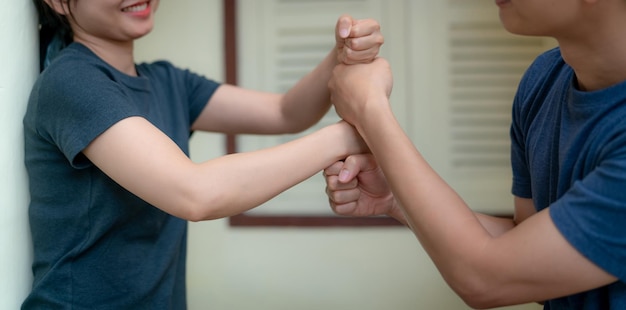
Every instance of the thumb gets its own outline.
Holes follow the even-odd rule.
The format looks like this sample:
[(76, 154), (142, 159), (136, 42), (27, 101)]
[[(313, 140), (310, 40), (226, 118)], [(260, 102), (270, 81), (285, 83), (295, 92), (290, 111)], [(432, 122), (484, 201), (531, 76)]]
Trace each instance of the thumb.
[(361, 172), (366, 172), (371, 170), (376, 169), (377, 165), (374, 158), (372, 154), (359, 154), (348, 156), (344, 161), (343, 167), (341, 169), (338, 176), (339, 182), (343, 183), (347, 183), (351, 181)]
[(348, 38), (350, 34), (353, 21), (352, 17), (349, 15), (343, 14), (338, 20), (336, 26), (336, 37), (339, 39), (344, 39)]

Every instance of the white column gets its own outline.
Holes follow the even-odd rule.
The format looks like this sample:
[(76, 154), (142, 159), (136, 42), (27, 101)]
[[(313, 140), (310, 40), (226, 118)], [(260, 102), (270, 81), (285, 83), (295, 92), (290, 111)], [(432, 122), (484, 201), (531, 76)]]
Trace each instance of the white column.
[(18, 309), (29, 290), (32, 282), (31, 268), (32, 254), (27, 214), (28, 200), (27, 179), (23, 161), (23, 144), (22, 121), (31, 87), (38, 74), (38, 48), (36, 16), (31, 0), (0, 0), (0, 62), (0, 309)]

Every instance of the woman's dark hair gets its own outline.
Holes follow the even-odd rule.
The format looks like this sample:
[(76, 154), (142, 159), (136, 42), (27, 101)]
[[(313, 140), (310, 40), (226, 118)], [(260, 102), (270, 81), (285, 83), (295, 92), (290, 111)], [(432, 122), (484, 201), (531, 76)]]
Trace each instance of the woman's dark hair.
[[(40, 59), (40, 70), (43, 70), (46, 65), (46, 61), (55, 55), (49, 55), (49, 53), (57, 53), (59, 50), (68, 45), (73, 41), (73, 33), (66, 16), (59, 14), (55, 11), (43, 0), (32, 0), (37, 10), (39, 19)], [(49, 46), (53, 43), (55, 51), (50, 51)], [(69, 3), (72, 0), (61, 0)]]

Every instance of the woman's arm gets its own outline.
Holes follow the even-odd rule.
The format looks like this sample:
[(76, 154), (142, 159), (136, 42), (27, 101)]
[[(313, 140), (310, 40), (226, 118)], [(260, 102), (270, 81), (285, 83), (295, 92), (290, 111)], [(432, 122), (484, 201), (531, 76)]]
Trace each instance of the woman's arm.
[(378, 54), (380, 47), (384, 42), (379, 23), (372, 19), (354, 20), (349, 16), (345, 15), (338, 19), (335, 30), (336, 45), (315, 69), (306, 75), (285, 94), (278, 94), (244, 89), (231, 85), (222, 85), (211, 98), (206, 107), (194, 124), (191, 129), (235, 134), (242, 133), (267, 134), (292, 133), (299, 132), (308, 128), (316, 123), (326, 114), (330, 107), (330, 95), (328, 89), (328, 83), (334, 67), (339, 63), (364, 63), (371, 62)]
[(95, 165), (119, 184), (142, 199), (168, 213), (181, 218), (194, 221), (220, 218), (237, 214), (258, 206), (289, 188), (312, 176), (327, 166), (351, 153), (358, 153), (364, 150), (364, 145), (351, 125), (342, 122), (328, 126), (302, 138), (274, 147), (253, 152), (228, 155), (201, 163), (194, 163), (164, 134), (145, 119), (138, 117), (130, 117), (117, 123), (93, 141), (83, 152)]

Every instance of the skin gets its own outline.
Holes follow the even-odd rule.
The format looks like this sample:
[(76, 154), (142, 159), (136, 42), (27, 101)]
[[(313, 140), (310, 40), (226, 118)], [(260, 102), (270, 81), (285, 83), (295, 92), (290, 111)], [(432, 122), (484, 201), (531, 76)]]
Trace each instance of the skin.
[[(617, 278), (601, 269), (576, 251), (557, 230), (546, 209), (537, 213), (531, 199), (514, 197), (514, 219), (497, 218), (473, 212), (465, 203), (428, 164), (401, 128), (391, 110), (389, 99), (393, 81), (387, 60), (379, 58), (368, 65), (338, 66), (330, 83), (333, 101), (340, 116), (355, 126), (373, 153), (350, 156), (344, 161), (333, 164), (324, 171), (327, 183), (327, 192), (332, 209), (340, 215), (389, 215), (407, 225), (413, 232), (451, 288), (472, 308), (488, 308), (546, 300), (593, 289), (613, 283)], [(626, 80), (626, 42), (623, 38), (623, 30), (626, 26), (626, 2), (622, 0), (513, 0), (497, 2), (502, 22), (508, 30), (516, 34), (553, 36), (559, 42), (564, 58), (575, 71), (580, 89), (598, 90)]]
[[(90, 161), (123, 187), (155, 206), (175, 216), (192, 221), (215, 219), (237, 214), (259, 205), (349, 154), (363, 152), (366, 148), (353, 127), (344, 122), (331, 125), (303, 138), (278, 146), (253, 152), (229, 155), (200, 163), (193, 162), (163, 133), (142, 117), (130, 117), (116, 123), (88, 145), (83, 152)], [(354, 20), (347, 14), (338, 19), (335, 32), (336, 46), (319, 65), (285, 94), (268, 93), (243, 89), (232, 85), (223, 85), (219, 87), (190, 129), (195, 130), (230, 133), (280, 134), (299, 132), (318, 122), (330, 107), (328, 84), (333, 68), (338, 64), (366, 63), (375, 58), (384, 40), (378, 23), (373, 20)], [(45, 0), (51, 7), (68, 18), (75, 35), (74, 40), (83, 44), (118, 70), (132, 76), (136, 76), (133, 53), (133, 41), (148, 34), (154, 25), (154, 14), (158, 6), (158, 0), (147, 1), (149, 8), (141, 14), (126, 12), (126, 8), (143, 3), (139, 0), (80, 0), (68, 2), (64, 0)]]

